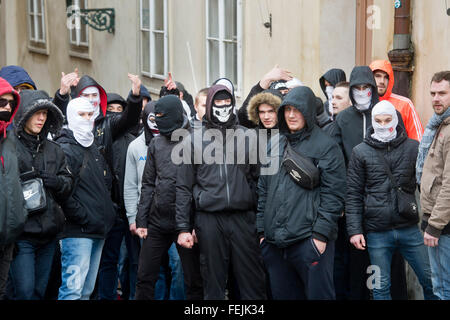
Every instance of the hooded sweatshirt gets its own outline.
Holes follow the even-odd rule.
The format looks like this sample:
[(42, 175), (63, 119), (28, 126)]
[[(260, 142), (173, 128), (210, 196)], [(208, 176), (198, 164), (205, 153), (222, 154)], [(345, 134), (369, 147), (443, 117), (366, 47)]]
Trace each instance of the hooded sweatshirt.
[(0, 76), (10, 83), (11, 86), (14, 87), (18, 86), (22, 84), (27, 84), (31, 86), (35, 91), (37, 88), (34, 82), (24, 68), (20, 67), (21, 66), (9, 65), (11, 66), (6, 66), (1, 69), (0, 72)]
[[(303, 86), (291, 90), (285, 97), (278, 111), (278, 121), (281, 132), (279, 154), (279, 169), (274, 175), (261, 175), (258, 182), (258, 195), (257, 228), (259, 234), (264, 234), (266, 241), (281, 248), (286, 247), (310, 236), (322, 241), (331, 241), (336, 239), (337, 233), (337, 222), (343, 208), (345, 193), (345, 162), (338, 145), (324, 132), (316, 124), (316, 102), (315, 96), (310, 88)], [(320, 186), (312, 190), (304, 189), (295, 183), (281, 164), (287, 140), (293, 149), (311, 160), (320, 170)], [(284, 114), (285, 106), (292, 106), (302, 113), (305, 120), (305, 126), (299, 131), (291, 133), (288, 128)]]
[(326, 102), (324, 104), (324, 109), (327, 115), (330, 117), (332, 116), (329, 109), (329, 104), (330, 106), (331, 102), (329, 99), (329, 95), (327, 93), (326, 89), (325, 80), (329, 82), (333, 87), (335, 87), (337, 83), (341, 82), (346, 81), (346, 76), (345, 72), (341, 69), (329, 69), (319, 80), (319, 82), (322, 90), (326, 98)]
[[(372, 108), (379, 101), (376, 84), (372, 71), (368, 66), (357, 66), (352, 71), (350, 78), (350, 88), (349, 93), (350, 99), (353, 105), (339, 113), (336, 118), (331, 134), (340, 145), (343, 150), (347, 163), (351, 156), (353, 148), (364, 140), (368, 128), (372, 126), (371, 117)], [(372, 90), (372, 96), (371, 103), (368, 109), (363, 111), (359, 110), (356, 105), (352, 90), (355, 86), (369, 84)], [(399, 125), (404, 126), (403, 122), (399, 113), (398, 114)]]
[(14, 242), (23, 230), (25, 220), (27, 216), (27, 212), (23, 204), (24, 200), (19, 175), (19, 168), (15, 143), (9, 138), (14, 134), (11, 132), (6, 133), (6, 127), (13, 121), (15, 116), (20, 108), (20, 97), (8, 82), (0, 77), (0, 96), (7, 93), (13, 94), (17, 103), (15, 108), (12, 112), (12, 116), (8, 122), (0, 121), (0, 188), (3, 192), (0, 192), (0, 245), (7, 245)]
[(386, 100), (393, 104), (397, 111), (399, 111), (405, 126), (408, 137), (415, 140), (420, 141), (424, 132), (424, 129), (414, 106), (411, 100), (403, 96), (396, 94), (392, 92), (394, 85), (394, 74), (391, 63), (386, 60), (374, 60), (370, 65), (371, 70), (374, 72), (377, 70), (385, 71), (388, 74), (389, 80), (387, 89), (384, 95), (379, 98), (380, 102)]

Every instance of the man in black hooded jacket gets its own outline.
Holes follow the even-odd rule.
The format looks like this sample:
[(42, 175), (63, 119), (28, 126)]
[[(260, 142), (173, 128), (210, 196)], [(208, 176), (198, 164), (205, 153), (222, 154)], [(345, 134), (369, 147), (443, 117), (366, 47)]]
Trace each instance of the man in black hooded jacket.
[[(206, 113), (203, 119), (205, 125), (196, 129), (186, 140), (186, 149), (191, 151), (177, 168), (176, 205), (176, 228), (179, 233), (177, 242), (188, 249), (194, 245), (193, 229), (195, 229), (200, 251), (200, 263), (205, 299), (224, 299), (229, 263), (233, 266), (233, 273), (237, 281), (242, 299), (266, 299), (264, 275), (257, 240), (255, 214), (256, 196), (250, 176), (251, 172), (257, 170), (257, 166), (249, 163), (249, 147), (229, 143), (232, 138), (225, 132), (240, 129), (244, 134), (245, 128), (236, 124), (237, 118), (233, 111), (235, 101), (232, 92), (224, 85), (213, 85), (208, 92), (206, 106)], [(211, 146), (216, 146), (214, 160), (205, 158), (197, 159), (197, 154), (203, 155), (203, 150), (210, 150)], [(242, 164), (236, 164), (236, 159), (229, 158), (231, 154), (245, 158)], [(191, 202), (195, 200), (195, 213), (191, 216)], [(211, 134), (217, 139), (214, 144), (206, 137)], [(203, 137), (201, 143), (196, 142), (198, 133)], [(238, 147), (244, 147), (241, 152), (237, 152)], [(232, 150), (223, 150), (231, 146)]]
[(319, 80), (320, 85), (323, 92), (326, 98), (326, 100), (323, 106), (325, 113), (329, 118), (333, 119), (333, 115), (330, 109), (332, 97), (332, 93), (336, 85), (340, 82), (346, 82), (346, 76), (345, 72), (341, 69), (334, 68), (327, 71)]
[[(155, 105), (155, 119), (160, 135), (152, 139), (148, 148), (147, 158), (142, 179), (141, 193), (136, 221), (137, 234), (144, 239), (139, 258), (138, 276), (136, 287), (136, 300), (154, 299), (155, 287), (163, 256), (177, 238), (177, 234), (175, 226), (175, 187), (177, 176), (176, 166), (171, 160), (171, 155), (176, 142), (171, 140), (173, 132), (178, 129), (187, 129), (189, 125), (188, 119), (183, 113), (183, 105), (176, 95), (167, 95), (158, 100)], [(199, 299), (202, 295), (201, 282), (199, 278), (196, 284), (184, 280), (187, 299)], [(183, 266), (186, 264), (186, 259), (190, 260), (194, 252), (178, 245), (177, 247)], [(188, 278), (192, 277), (189, 273)]]
[(61, 147), (54, 142), (47, 139), (48, 133), (56, 133), (62, 128), (63, 118), (61, 112), (51, 101), (47, 93), (40, 90), (22, 90), (20, 95), (22, 104), (14, 120), (15, 128), (15, 135), (13, 140), (18, 154), (19, 166), (22, 181), (40, 177), (43, 181), (47, 204), (44, 209), (34, 212), (30, 212), (26, 221), (24, 231), (16, 242), (17, 254), (12, 262), (10, 272), (14, 293), (14, 298), (20, 300), (43, 299), (46, 289), (57, 244), (57, 238), (63, 230), (64, 217), (61, 206), (72, 190), (73, 178), (68, 166), (65, 155)]
[[(275, 175), (261, 175), (258, 184), (258, 203), (257, 226), (261, 240), (261, 249), (269, 275), (273, 299), (334, 299), (333, 272), (334, 243), (337, 231), (337, 221), (344, 205), (345, 189), (345, 163), (339, 146), (316, 125), (316, 98), (309, 87), (299, 87), (291, 90), (285, 97), (278, 111), (278, 123), (282, 134), (279, 138), (279, 166)], [(320, 184), (311, 191), (298, 185), (282, 165), (284, 152), (288, 144), (297, 152), (310, 159), (319, 170)], [(270, 149), (275, 146), (275, 137), (271, 139)]]

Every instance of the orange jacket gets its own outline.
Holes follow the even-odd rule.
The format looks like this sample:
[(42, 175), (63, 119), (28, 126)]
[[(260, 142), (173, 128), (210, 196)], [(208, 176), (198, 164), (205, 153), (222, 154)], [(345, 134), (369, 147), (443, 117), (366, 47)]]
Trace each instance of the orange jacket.
[(394, 84), (394, 73), (391, 65), (389, 61), (385, 60), (375, 60), (369, 66), (372, 71), (379, 70), (383, 71), (387, 73), (389, 77), (389, 81), (387, 89), (384, 95), (379, 97), (380, 101), (386, 100), (393, 104), (397, 111), (399, 111), (401, 115), (406, 128), (406, 130), (408, 137), (419, 141), (421, 140), (424, 130), (420, 119), (411, 100), (403, 96), (392, 93), (392, 91)]

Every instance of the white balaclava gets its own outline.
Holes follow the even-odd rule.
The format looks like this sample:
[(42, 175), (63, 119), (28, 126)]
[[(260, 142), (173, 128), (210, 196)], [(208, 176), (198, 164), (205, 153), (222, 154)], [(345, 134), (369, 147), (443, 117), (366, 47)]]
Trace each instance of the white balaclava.
[(368, 110), (370, 107), (372, 99), (372, 87), (370, 87), (364, 90), (359, 90), (355, 88), (352, 88), (352, 91), (353, 97), (356, 103), (355, 107), (359, 110), (362, 111)]
[(89, 99), (90, 103), (94, 106), (95, 109), (94, 114), (94, 119), (98, 116), (100, 112), (100, 108), (99, 107), (101, 102), (99, 89), (95, 86), (88, 86), (81, 92), (84, 94), (97, 94), (97, 98), (95, 98)]
[[(398, 124), (398, 117), (394, 106), (388, 101), (384, 100), (376, 104), (372, 110), (372, 127), (374, 128), (374, 132), (371, 137), (382, 142), (388, 142), (396, 138), (397, 134), (396, 128)], [(376, 115), (389, 115), (392, 117), (392, 121), (390, 123), (383, 126), (379, 124), (374, 120)]]
[(94, 108), (88, 99), (81, 97), (74, 99), (70, 101), (67, 107), (67, 116), (68, 128), (72, 131), (77, 142), (81, 144), (83, 147), (87, 147), (91, 146), (94, 140), (93, 127), (94, 129), (95, 114), (88, 120), (85, 119), (78, 114), (78, 112), (94, 112)]
[(149, 113), (149, 115), (147, 119), (147, 123), (150, 129), (150, 130), (155, 137), (160, 135), (159, 130), (157, 126), (156, 121), (149, 119), (151, 118), (155, 119), (155, 114), (153, 113)]

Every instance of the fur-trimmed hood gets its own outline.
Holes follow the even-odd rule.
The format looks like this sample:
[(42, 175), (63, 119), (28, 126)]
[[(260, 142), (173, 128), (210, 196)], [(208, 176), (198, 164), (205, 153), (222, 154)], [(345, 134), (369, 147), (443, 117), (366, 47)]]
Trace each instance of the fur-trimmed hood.
[(63, 120), (64, 118), (62, 113), (59, 109), (52, 101), (48, 94), (42, 90), (23, 90), (20, 92), (21, 104), (14, 119), (15, 131), (18, 136), (23, 132), (25, 124), (32, 115), (38, 111), (44, 109), (48, 109), (47, 119), (40, 135), (47, 136), (48, 133), (56, 134), (60, 131), (63, 124)]
[(257, 94), (251, 98), (247, 107), (248, 119), (259, 126), (260, 122), (258, 111), (259, 106), (264, 103), (269, 105), (273, 107), (275, 112), (277, 113), (278, 109), (282, 102), (282, 97), (278, 90), (269, 89)]

